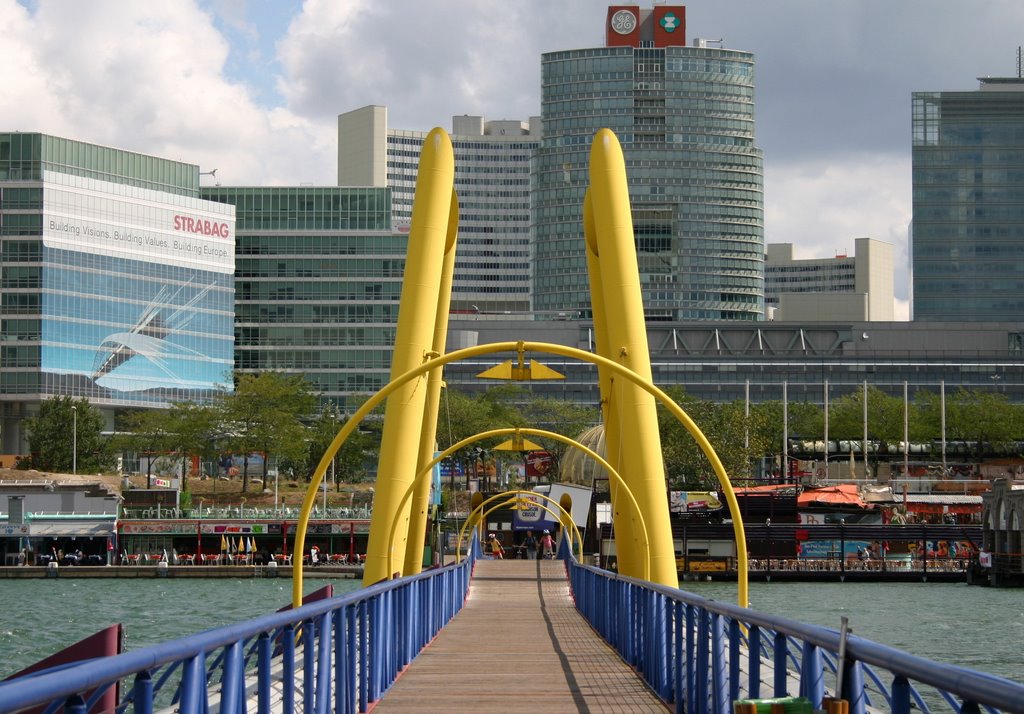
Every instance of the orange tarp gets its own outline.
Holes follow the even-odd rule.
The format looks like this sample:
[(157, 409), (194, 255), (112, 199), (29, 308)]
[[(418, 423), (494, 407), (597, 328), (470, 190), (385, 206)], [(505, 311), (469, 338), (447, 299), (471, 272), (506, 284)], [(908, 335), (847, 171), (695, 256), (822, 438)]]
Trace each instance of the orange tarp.
[(798, 507), (806, 507), (816, 504), (839, 505), (849, 505), (867, 509), (873, 507), (860, 497), (858, 487), (854, 484), (840, 484), (838, 485), (805, 490), (798, 498)]

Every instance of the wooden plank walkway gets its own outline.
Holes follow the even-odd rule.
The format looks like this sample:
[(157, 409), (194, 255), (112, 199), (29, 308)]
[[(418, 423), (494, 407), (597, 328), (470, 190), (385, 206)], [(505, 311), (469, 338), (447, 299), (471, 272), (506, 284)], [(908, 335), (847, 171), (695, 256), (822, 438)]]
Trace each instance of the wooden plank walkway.
[(417, 657), (373, 709), (374, 713), (401, 712), (502, 712), (515, 711), (558, 712), (663, 712), (668, 710), (629, 665), (595, 633), (573, 605), (562, 561), (482, 560), (477, 563), (466, 606)]

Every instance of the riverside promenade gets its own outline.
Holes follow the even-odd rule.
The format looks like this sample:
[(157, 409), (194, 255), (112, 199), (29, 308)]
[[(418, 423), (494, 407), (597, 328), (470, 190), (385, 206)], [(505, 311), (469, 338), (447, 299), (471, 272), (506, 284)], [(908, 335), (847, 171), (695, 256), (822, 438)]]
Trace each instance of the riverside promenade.
[(575, 712), (664, 712), (668, 709), (609, 645), (602, 640), (574, 607), (563, 561), (542, 560), (479, 560), (476, 565), (466, 606), (408, 666), (391, 688), (375, 706), (373, 712), (503, 712), (512, 711)]

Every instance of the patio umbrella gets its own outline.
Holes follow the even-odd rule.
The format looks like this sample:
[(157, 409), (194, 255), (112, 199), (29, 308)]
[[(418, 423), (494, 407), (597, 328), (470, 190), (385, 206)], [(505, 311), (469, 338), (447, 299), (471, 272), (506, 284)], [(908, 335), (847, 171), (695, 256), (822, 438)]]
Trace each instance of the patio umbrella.
[(227, 542), (225, 537), (222, 533), (221, 540), (220, 550), (222, 553), (227, 552), (228, 548)]

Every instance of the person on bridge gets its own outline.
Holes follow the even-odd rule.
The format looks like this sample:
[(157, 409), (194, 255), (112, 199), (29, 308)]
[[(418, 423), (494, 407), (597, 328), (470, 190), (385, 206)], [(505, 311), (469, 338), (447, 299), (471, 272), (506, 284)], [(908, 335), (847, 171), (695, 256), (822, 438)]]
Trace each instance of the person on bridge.
[(554, 554), (554, 543), (549, 530), (545, 529), (540, 540), (540, 549), (542, 558), (553, 558)]
[(526, 551), (527, 559), (533, 560), (537, 560), (538, 542), (532, 531), (528, 531), (523, 543), (523, 545)]
[(503, 548), (501, 544), (492, 532), (488, 537), (488, 542), (493, 560), (494, 559), (503, 559)]

